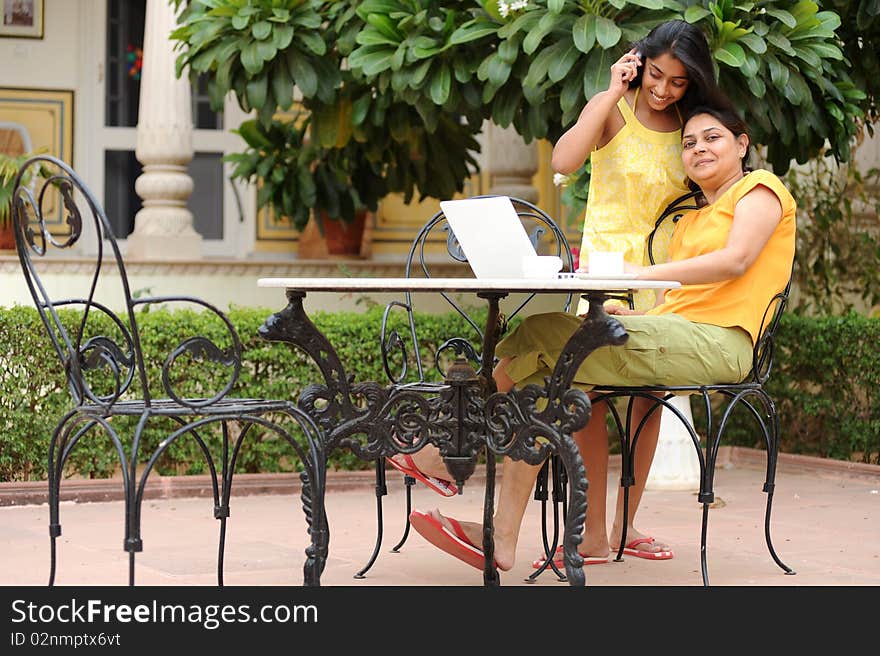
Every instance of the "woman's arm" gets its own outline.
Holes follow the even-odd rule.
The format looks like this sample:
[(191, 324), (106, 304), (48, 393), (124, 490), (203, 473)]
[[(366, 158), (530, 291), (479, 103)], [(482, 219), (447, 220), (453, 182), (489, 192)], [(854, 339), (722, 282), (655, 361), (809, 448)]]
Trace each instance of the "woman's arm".
[(676, 280), (684, 284), (698, 284), (722, 281), (739, 277), (755, 262), (782, 218), (782, 206), (776, 194), (764, 185), (758, 185), (742, 197), (736, 204), (732, 226), (725, 246), (715, 251), (691, 258), (649, 266), (627, 265), (627, 269), (638, 274), (638, 278), (645, 280)]
[(620, 98), (625, 94), (630, 80), (636, 76), (641, 60), (635, 50), (631, 50), (612, 65), (608, 89), (593, 96), (581, 112), (575, 124), (560, 137), (553, 149), (551, 165), (556, 172), (567, 174), (575, 171), (583, 164), (600, 141), (607, 142), (613, 134), (603, 138), (609, 127), (609, 120)]

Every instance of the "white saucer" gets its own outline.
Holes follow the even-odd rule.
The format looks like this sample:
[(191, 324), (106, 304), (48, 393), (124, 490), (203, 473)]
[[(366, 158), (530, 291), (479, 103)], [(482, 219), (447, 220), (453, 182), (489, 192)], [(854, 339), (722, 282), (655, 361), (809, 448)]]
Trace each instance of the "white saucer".
[(560, 279), (569, 278), (587, 279), (596, 280), (628, 280), (635, 279), (638, 275), (635, 273), (603, 274), (595, 274), (584, 272), (579, 272), (569, 273), (568, 272), (558, 274)]

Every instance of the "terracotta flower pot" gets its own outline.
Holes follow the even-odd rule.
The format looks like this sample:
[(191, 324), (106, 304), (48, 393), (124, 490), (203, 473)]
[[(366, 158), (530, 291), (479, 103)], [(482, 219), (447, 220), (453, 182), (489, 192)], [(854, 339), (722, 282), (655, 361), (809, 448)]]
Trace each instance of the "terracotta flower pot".
[(11, 223), (4, 225), (0, 225), (0, 250), (13, 250), (16, 248), (13, 227)]
[(361, 210), (356, 213), (354, 221), (349, 224), (322, 216), (322, 221), (328, 253), (332, 255), (360, 256), (362, 252), (362, 246), (365, 228), (369, 211)]

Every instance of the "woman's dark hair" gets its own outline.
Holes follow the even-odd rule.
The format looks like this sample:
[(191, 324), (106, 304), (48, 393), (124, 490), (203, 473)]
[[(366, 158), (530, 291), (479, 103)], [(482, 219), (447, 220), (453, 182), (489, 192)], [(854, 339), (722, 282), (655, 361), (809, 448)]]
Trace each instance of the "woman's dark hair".
[(689, 108), (698, 105), (715, 105), (727, 104), (726, 97), (718, 85), (713, 64), (713, 59), (708, 42), (703, 32), (695, 26), (682, 20), (673, 20), (662, 23), (651, 30), (647, 36), (631, 45), (640, 54), (643, 65), (638, 68), (637, 75), (629, 84), (629, 88), (640, 86), (647, 58), (655, 58), (667, 53), (679, 60), (686, 69), (689, 83), (684, 95), (677, 103), (682, 114)]
[[(749, 143), (741, 162), (743, 172), (746, 173), (752, 170), (748, 163), (752, 146), (747, 124), (740, 116), (729, 101), (725, 101), (718, 105), (698, 105), (687, 109), (682, 115), (682, 126), (686, 125), (689, 120), (697, 115), (706, 114), (710, 115), (720, 122), (722, 126), (729, 130), (734, 136), (745, 135), (749, 138)], [(688, 180), (688, 186), (693, 190), (699, 190), (699, 186)]]

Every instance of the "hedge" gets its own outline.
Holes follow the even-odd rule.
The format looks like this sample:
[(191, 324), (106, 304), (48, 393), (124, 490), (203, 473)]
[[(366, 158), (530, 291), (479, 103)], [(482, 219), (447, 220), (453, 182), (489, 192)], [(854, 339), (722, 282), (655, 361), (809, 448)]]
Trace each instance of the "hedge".
[[(782, 434), (781, 451), (880, 464), (880, 355), (875, 347), (880, 341), (880, 320), (853, 314), (840, 317), (811, 318), (785, 315), (779, 334), (776, 365), (768, 386), (779, 408)], [(43, 327), (35, 311), (26, 307), (0, 308), (0, 481), (44, 479), (47, 450), (53, 424), (69, 406), (69, 397), (60, 366), (45, 337)], [(244, 343), (244, 366), (234, 395), (250, 397), (296, 398), (303, 386), (318, 379), (318, 370), (302, 351), (263, 341), (256, 332), (271, 310), (233, 307), (228, 314)], [(315, 313), (314, 322), (337, 348), (339, 356), (356, 381), (386, 380), (378, 348), (382, 307), (363, 312)], [(223, 333), (218, 324), (196, 311), (155, 309), (139, 317), (150, 380), (159, 381), (161, 362), (183, 337), (206, 333), (222, 343)], [(264, 433), (244, 446), (236, 468), (245, 472), (295, 471), (301, 466), (291, 456), (290, 446)], [(95, 478), (114, 475), (117, 467), (116, 457), (107, 438), (82, 440), (73, 452), (67, 474)], [(468, 328), (460, 317), (454, 314), (419, 314), (417, 318), (424, 355), (429, 358), (448, 334), (467, 334)], [(157, 466), (163, 475), (203, 473), (205, 464), (193, 440), (183, 439), (174, 445)], [(726, 443), (760, 448), (760, 441), (745, 411), (735, 421)], [(183, 390), (203, 392), (213, 372), (194, 364), (175, 379)], [(329, 461), (333, 468), (349, 469), (369, 467), (347, 452), (335, 452)], [(160, 425), (148, 432), (144, 452), (150, 453), (164, 433)], [(94, 330), (110, 330), (103, 317), (95, 317)], [(393, 313), (393, 325), (403, 332), (403, 313)], [(65, 321), (76, 321), (79, 315), (72, 311), (64, 313)], [(122, 433), (124, 425), (117, 417), (114, 422)], [(158, 388), (152, 394), (163, 396)]]
[[(41, 479), (45, 477), (47, 449), (56, 420), (70, 407), (70, 398), (61, 368), (35, 309), (17, 306), (0, 310), (0, 481)], [(265, 342), (256, 331), (272, 311), (264, 309), (232, 308), (227, 314), (243, 342), (243, 367), (232, 395), (253, 398), (295, 399), (306, 384), (319, 381), (319, 368), (301, 351), (283, 344)], [(147, 373), (154, 399), (167, 396), (161, 389), (161, 367), (164, 359), (183, 339), (202, 333), (224, 349), (229, 339), (221, 323), (209, 313), (152, 308), (138, 317)], [(376, 307), (364, 313), (317, 313), (311, 318), (334, 345), (348, 372), (357, 380), (387, 380), (378, 349), (382, 308)], [(237, 470), (250, 473), (299, 470), (301, 464), (291, 460), (292, 449), (273, 435), (252, 432), (237, 461)], [(118, 468), (118, 460), (107, 437), (79, 441), (69, 460), (68, 474), (94, 478), (112, 476)], [(466, 335), (470, 329), (458, 315), (424, 315), (418, 317), (423, 357), (431, 362), (438, 345), (450, 334)], [(175, 388), (196, 396), (212, 394), (226, 383), (225, 373), (202, 362), (175, 368)], [(194, 440), (180, 439), (165, 453), (156, 470), (162, 475), (206, 473), (206, 465)], [(369, 467), (348, 452), (335, 452), (330, 459), (331, 467), (346, 469)], [(147, 430), (142, 453), (151, 453), (172, 423), (158, 424)], [(90, 314), (88, 335), (114, 335), (114, 329), (104, 315)], [(120, 435), (131, 434), (129, 418), (115, 417), (112, 423)], [(403, 312), (393, 312), (390, 325), (402, 333), (406, 332)], [(73, 326), (81, 317), (80, 312), (69, 310), (59, 313), (65, 323)], [(94, 389), (102, 390), (98, 380), (90, 381)], [(428, 371), (429, 377), (439, 380), (439, 373)]]

